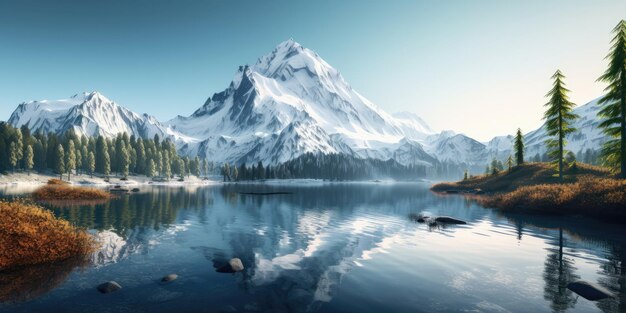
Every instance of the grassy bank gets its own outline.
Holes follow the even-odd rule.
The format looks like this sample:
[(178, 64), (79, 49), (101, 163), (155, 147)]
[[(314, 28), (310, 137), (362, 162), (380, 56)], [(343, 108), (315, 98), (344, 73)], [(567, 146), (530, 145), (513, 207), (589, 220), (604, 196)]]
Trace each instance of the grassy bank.
[(42, 201), (54, 201), (77, 200), (107, 200), (114, 196), (103, 190), (92, 188), (72, 186), (62, 181), (55, 179), (51, 179), (48, 184), (39, 188), (33, 192), (32, 196), (35, 200)]
[(505, 210), (523, 212), (557, 214), (572, 214), (590, 216), (622, 222), (626, 222), (626, 180), (617, 179), (612, 177), (607, 170), (599, 167), (581, 164), (575, 169), (568, 169), (562, 181), (555, 175), (555, 170), (551, 165), (543, 163), (529, 163), (515, 168), (511, 171), (505, 171), (495, 175), (484, 175), (457, 182), (447, 182), (434, 185), (431, 189), (437, 192), (479, 194), (476, 198), (482, 205)]
[(26, 265), (39, 264), (64, 260), (74, 257), (84, 256), (92, 252), (95, 247), (95, 243), (91, 236), (84, 230), (78, 229), (66, 221), (56, 217), (49, 211), (34, 204), (18, 201), (0, 201), (0, 248), (0, 271)]

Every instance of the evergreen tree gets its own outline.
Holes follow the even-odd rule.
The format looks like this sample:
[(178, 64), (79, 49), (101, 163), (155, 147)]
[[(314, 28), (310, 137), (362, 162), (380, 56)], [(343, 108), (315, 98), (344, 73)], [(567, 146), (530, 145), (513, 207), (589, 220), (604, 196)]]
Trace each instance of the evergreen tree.
[(111, 163), (109, 154), (107, 150), (104, 151), (103, 160), (103, 172), (104, 176), (108, 179), (111, 169)]
[(68, 181), (71, 181), (71, 171), (76, 168), (76, 158), (74, 141), (70, 139), (68, 143), (68, 146), (67, 150), (65, 154), (66, 156), (66, 160), (65, 165), (68, 177)]
[(524, 141), (522, 132), (520, 128), (518, 128), (515, 138), (514, 143), (516, 162), (518, 166), (524, 163)]
[(208, 176), (208, 163), (205, 157), (202, 161), (202, 169), (205, 177)]
[(555, 137), (546, 141), (550, 156), (554, 163), (558, 164), (559, 177), (563, 179), (563, 167), (564, 147), (566, 143), (565, 136), (577, 130), (569, 125), (579, 116), (572, 112), (574, 105), (569, 99), (567, 94), (569, 91), (565, 86), (563, 80), (565, 77), (558, 69), (552, 77), (554, 80), (553, 87), (546, 95), (550, 100), (544, 105), (548, 108), (543, 116), (546, 121), (547, 136)]
[(491, 163), (491, 167), (490, 165), (491, 170), (491, 174), (494, 175), (498, 174), (499, 170), (498, 163), (498, 161), (494, 158)]
[(177, 163), (178, 163), (177, 167), (179, 168), (179, 174), (181, 178), (184, 178), (184, 162), (182, 158), (178, 158)]
[(202, 176), (201, 175), (200, 170), (200, 160), (198, 156), (197, 155), (194, 159), (193, 163), (194, 165), (194, 175), (198, 177)]
[(622, 178), (626, 178), (626, 21), (622, 19), (613, 30), (615, 36), (612, 40), (612, 50), (606, 57), (609, 61), (609, 66), (602, 76), (597, 80), (603, 82), (610, 84), (605, 88), (605, 95), (600, 99), (599, 104), (602, 107), (598, 114), (603, 120), (599, 126), (603, 129), (603, 132), (612, 138), (604, 144), (601, 152), (604, 164), (616, 170), (619, 170)]
[(164, 151), (163, 156), (163, 165), (164, 169), (163, 170), (164, 174), (167, 179), (170, 179), (172, 176), (169, 158), (169, 154), (168, 151)]
[(123, 177), (125, 178), (129, 175), (130, 159), (129, 151), (127, 149), (125, 145), (121, 145), (119, 153), (118, 152), (119, 158), (119, 170), (120, 170)]
[(469, 179), (469, 174), (467, 168), (464, 172), (464, 175), (463, 180), (465, 181)]
[(16, 129), (15, 134), (15, 146), (16, 144), (15, 151), (17, 160), (17, 164), (19, 168), (19, 164), (23, 158), (23, 153), (24, 149), (23, 138), (21, 129)]
[(92, 176), (93, 178), (93, 173), (95, 170), (95, 156), (93, 152), (89, 152), (88, 159), (88, 170), (91, 178)]
[(65, 153), (62, 145), (60, 143), (57, 148), (56, 159), (56, 170), (58, 174), (59, 172), (60, 178), (62, 181), (64, 171), (65, 169)]
[(25, 164), (25, 168), (27, 171), (28, 175), (30, 175), (30, 172), (34, 165), (34, 154), (33, 149), (31, 145), (27, 145), (26, 151), (24, 159)]
[(18, 157), (17, 146), (15, 141), (14, 141), (10, 143), (10, 147), (9, 149), (10, 151), (9, 162), (14, 172), (18, 162)]
[(154, 176), (156, 171), (155, 162), (151, 159), (149, 159), (148, 162), (146, 172), (146, 176), (151, 177), (153, 177)]
[(513, 166), (513, 160), (511, 155), (509, 155), (507, 159), (507, 166), (509, 173), (512, 170)]
[(232, 179), (236, 181), (238, 180), (239, 173), (237, 167), (235, 166), (233, 166), (232, 171)]

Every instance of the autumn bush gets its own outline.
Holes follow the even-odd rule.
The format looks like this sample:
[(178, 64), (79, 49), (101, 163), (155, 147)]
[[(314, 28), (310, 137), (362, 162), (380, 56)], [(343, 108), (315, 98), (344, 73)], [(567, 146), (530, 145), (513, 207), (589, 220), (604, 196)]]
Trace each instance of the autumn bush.
[(69, 183), (59, 179), (49, 179), (47, 182), (48, 185), (69, 185)]
[(68, 221), (55, 217), (52, 212), (37, 205), (19, 200), (9, 202), (2, 200), (0, 204), (0, 260), (0, 271), (25, 265), (39, 264), (64, 260), (74, 257), (86, 256), (95, 249), (96, 244), (92, 236), (85, 231), (72, 226)]
[(75, 187), (70, 185), (60, 184), (50, 184), (50, 181), (49, 184), (41, 187), (33, 192), (32, 197), (36, 200), (86, 200), (109, 199), (113, 197), (113, 195), (103, 190), (93, 188), (79, 187)]
[(576, 214), (593, 215), (609, 219), (626, 220), (626, 180), (589, 176), (581, 176), (573, 183), (555, 184), (543, 184), (520, 187), (510, 192), (496, 194), (480, 198), (480, 202), (485, 206), (509, 210), (514, 210), (528, 212), (536, 212), (560, 214)]

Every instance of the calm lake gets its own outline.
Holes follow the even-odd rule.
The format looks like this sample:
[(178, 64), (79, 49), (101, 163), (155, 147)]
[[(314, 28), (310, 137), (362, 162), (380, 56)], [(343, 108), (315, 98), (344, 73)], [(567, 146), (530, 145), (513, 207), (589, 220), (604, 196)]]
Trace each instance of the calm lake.
[[(0, 274), (0, 312), (407, 312), (626, 312), (626, 227), (580, 218), (543, 217), (505, 214), (481, 207), (459, 195), (440, 196), (429, 191), (426, 183), (328, 183), (303, 181), (286, 185), (277, 183), (174, 187), (144, 186), (140, 193), (129, 194), (104, 204), (69, 207), (51, 207), (56, 214), (79, 226), (91, 229), (105, 244), (86, 265), (71, 261), (60, 264), (26, 268), (17, 272)], [(580, 279), (596, 282), (619, 296), (593, 303), (565, 289), (566, 283)], [(433, 215), (448, 215), (468, 221), (467, 225), (432, 227), (412, 221), (408, 215), (423, 212)], [(240, 257), (246, 270), (234, 274), (216, 272), (216, 268), (232, 257)], [(109, 279), (117, 282), (124, 288), (112, 294), (100, 294), (95, 287)], [(168, 284), (159, 283), (161, 278), (170, 273), (179, 274), (178, 279)], [(241, 193), (283, 191), (290, 193), (275, 195), (250, 195)], [(7, 196), (23, 192), (4, 186), (0, 192)]]

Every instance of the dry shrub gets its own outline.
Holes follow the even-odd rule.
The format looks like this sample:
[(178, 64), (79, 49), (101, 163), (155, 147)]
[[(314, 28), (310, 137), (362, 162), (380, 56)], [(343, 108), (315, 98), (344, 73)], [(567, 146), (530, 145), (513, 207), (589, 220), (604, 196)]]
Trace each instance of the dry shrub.
[(95, 247), (95, 240), (84, 230), (78, 229), (65, 220), (55, 217), (51, 212), (33, 204), (20, 201), (0, 201), (0, 248), (0, 271), (24, 265), (38, 264), (64, 260), (72, 257), (88, 255)]
[(59, 179), (49, 179), (47, 183), (49, 185), (69, 185), (69, 183)]
[(529, 212), (538, 212), (562, 214), (578, 214), (593, 215), (608, 218), (626, 219), (626, 180), (588, 176), (581, 176), (576, 182), (563, 184), (544, 184), (520, 187), (514, 191), (485, 197), (479, 200), (486, 206), (510, 210), (517, 210)]
[(79, 187), (74, 187), (67, 185), (50, 184), (41, 187), (34, 191), (32, 195), (35, 200), (84, 200), (107, 199), (111, 199), (113, 196), (109, 193), (103, 190), (93, 188)]

